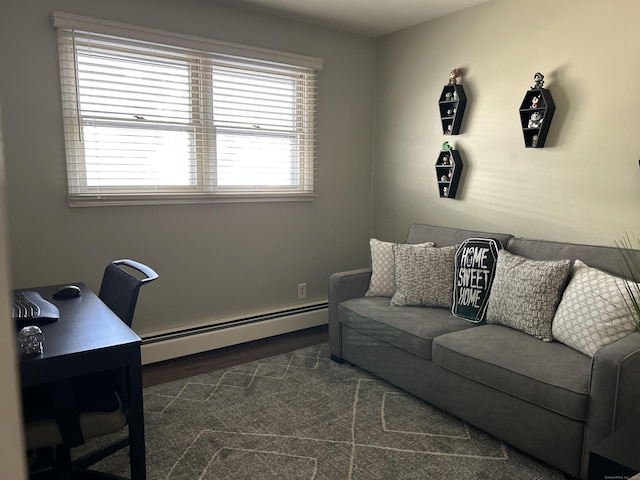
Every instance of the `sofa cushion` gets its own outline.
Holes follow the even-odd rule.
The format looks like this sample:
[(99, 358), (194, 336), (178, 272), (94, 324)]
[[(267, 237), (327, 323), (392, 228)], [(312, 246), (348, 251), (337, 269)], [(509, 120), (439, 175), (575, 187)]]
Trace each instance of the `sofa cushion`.
[(465, 318), (475, 323), (479, 323), (484, 320), (490, 292), (494, 278), (498, 252), (503, 247), (498, 240), (483, 238), (471, 238), (464, 241), (457, 250), (455, 257), (455, 265), (452, 313), (458, 317)]
[(597, 350), (633, 332), (636, 326), (635, 319), (629, 310), (625, 297), (627, 293), (623, 280), (597, 269), (590, 267), (580, 260), (576, 260), (573, 269), (573, 274), (555, 314), (552, 330), (555, 339), (589, 356), (593, 356)]
[(431, 359), (432, 340), (440, 335), (462, 329), (473, 328), (474, 324), (453, 316), (449, 310), (441, 308), (409, 307), (395, 307), (390, 305), (388, 298), (380, 297), (361, 297), (342, 302), (339, 307), (339, 320), (342, 324), (407, 351), (419, 357), (426, 359)]
[(454, 266), (454, 258), (458, 246), (450, 246), (438, 248), (405, 244), (397, 244), (395, 248), (396, 284), (396, 290), (390, 303), (394, 306), (415, 306), (452, 307), (452, 301)]
[(583, 422), (586, 417), (591, 367), (591, 358), (558, 342), (540, 342), (533, 337), (503, 326), (486, 324), (470, 329), (447, 334), (437, 337), (433, 342), (432, 355), (434, 363), (450, 371), (563, 415)]
[[(626, 277), (627, 273), (623, 267), (622, 257), (618, 248), (606, 246), (575, 244), (563, 242), (518, 238), (512, 238), (508, 244), (502, 244), (512, 253), (533, 259), (542, 260), (552, 260), (569, 259), (574, 261), (578, 259), (593, 267), (615, 275)], [(437, 246), (437, 240), (433, 239)]]
[(513, 254), (504, 249), (499, 251), (495, 277), (489, 299), (487, 315), (487, 323), (499, 324), (520, 330), (541, 340), (548, 342), (552, 341), (552, 321), (570, 270), (570, 260), (545, 261), (533, 260)]
[[(369, 287), (365, 295), (368, 296), (377, 296), (392, 297), (396, 290), (395, 273), (395, 264), (394, 243), (371, 238), (370, 241), (371, 263), (372, 273)], [(419, 245), (432, 246), (436, 245), (432, 242), (428, 242)]]
[(448, 227), (420, 224), (411, 224), (406, 241), (406, 242), (415, 244), (427, 241), (435, 242), (436, 247), (446, 246), (460, 244), (465, 240), (472, 237), (491, 238), (501, 242), (505, 248), (512, 237), (510, 234), (485, 232)]

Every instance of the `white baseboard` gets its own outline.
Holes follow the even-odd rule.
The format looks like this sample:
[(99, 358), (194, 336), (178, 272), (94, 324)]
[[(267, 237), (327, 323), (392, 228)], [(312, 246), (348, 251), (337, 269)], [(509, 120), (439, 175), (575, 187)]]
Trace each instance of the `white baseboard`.
[(281, 316), (277, 312), (266, 315), (264, 319), (253, 319), (248, 322), (238, 321), (230, 322), (221, 328), (214, 327), (191, 330), (185, 333), (175, 332), (165, 336), (154, 336), (143, 340), (141, 351), (143, 365), (181, 357), (282, 334), (326, 324), (328, 323), (328, 309), (325, 303), (309, 311), (302, 309), (298, 312), (283, 311)]

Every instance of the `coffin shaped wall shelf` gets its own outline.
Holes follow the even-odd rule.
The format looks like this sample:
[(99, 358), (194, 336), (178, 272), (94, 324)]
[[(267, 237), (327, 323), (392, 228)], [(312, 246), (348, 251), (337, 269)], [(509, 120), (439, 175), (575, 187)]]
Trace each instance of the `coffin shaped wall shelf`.
[(438, 157), (435, 166), (439, 196), (442, 198), (455, 198), (457, 191), (463, 166), (463, 163), (460, 154), (457, 150), (450, 148), (448, 142), (444, 142), (442, 149)]
[(459, 135), (467, 102), (467, 98), (463, 86), (457, 83), (459, 77), (462, 73), (462, 68), (456, 68), (451, 72), (449, 83), (443, 87), (439, 100), (439, 110), (441, 121), (443, 135)]
[(534, 84), (526, 93), (519, 110), (524, 142), (526, 148), (543, 148), (545, 144), (551, 123), (555, 110), (555, 105), (551, 93), (548, 89), (543, 88), (544, 82), (544, 76), (540, 73), (534, 75)]

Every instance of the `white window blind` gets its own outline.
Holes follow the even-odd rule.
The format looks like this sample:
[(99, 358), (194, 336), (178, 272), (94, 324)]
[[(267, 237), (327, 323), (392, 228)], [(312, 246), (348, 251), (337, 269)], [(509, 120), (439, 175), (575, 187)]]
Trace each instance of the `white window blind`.
[(320, 59), (226, 43), (54, 12), (54, 22), (58, 35), (66, 154), (70, 205), (105, 203), (207, 201), (242, 201), (282, 199), (308, 199), (314, 195), (316, 72), (323, 66)]

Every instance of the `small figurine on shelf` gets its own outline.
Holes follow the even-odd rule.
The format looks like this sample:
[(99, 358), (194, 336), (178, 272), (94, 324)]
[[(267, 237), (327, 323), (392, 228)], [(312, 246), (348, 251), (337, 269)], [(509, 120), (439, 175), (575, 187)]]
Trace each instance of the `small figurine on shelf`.
[(457, 79), (461, 76), (462, 72), (462, 68), (454, 68), (450, 73), (449, 80), (449, 84), (453, 85), (457, 84)]
[(531, 89), (538, 89), (543, 88), (545, 82), (544, 81), (544, 76), (542, 73), (538, 72), (534, 74), (534, 86), (531, 87)]
[(452, 92), (445, 92), (445, 101), (452, 101), (453, 96)]
[(449, 165), (450, 163), (449, 157), (448, 155), (444, 155), (442, 158), (442, 165)]
[(532, 97), (531, 102), (530, 109), (535, 109), (539, 107), (540, 105), (539, 101), (540, 103), (541, 96), (539, 95)]
[(448, 125), (447, 125), (445, 134), (450, 134), (452, 133), (453, 125), (454, 124), (450, 124)]
[(458, 101), (458, 93), (455, 91), (454, 91), (452, 96), (452, 100), (454, 101)]
[(448, 177), (450, 180), (453, 176), (453, 170), (451, 169), (449, 169), (448, 173)]
[(543, 118), (541, 113), (539, 112), (533, 112), (530, 117), (529, 121), (528, 122), (528, 128), (540, 128), (543, 122)]
[(448, 187), (444, 187), (443, 190), (443, 195), (444, 197), (448, 197), (449, 190)]
[(452, 149), (452, 147), (449, 142), (450, 141), (445, 141), (442, 143), (441, 150), (444, 151), (448, 151)]
[(450, 108), (446, 111), (446, 115), (449, 117), (450, 117), (454, 116), (455, 112), (455, 109)]
[(446, 175), (442, 175), (440, 179), (441, 182), (446, 182), (448, 181), (448, 177)]
[(538, 135), (533, 135), (532, 140), (531, 146), (535, 148), (535, 146), (536, 148), (538, 143), (539, 137)]

